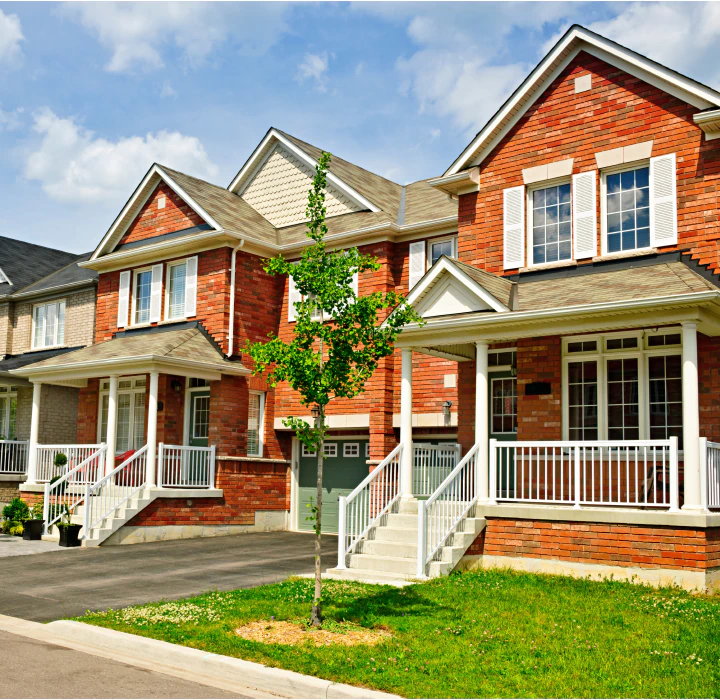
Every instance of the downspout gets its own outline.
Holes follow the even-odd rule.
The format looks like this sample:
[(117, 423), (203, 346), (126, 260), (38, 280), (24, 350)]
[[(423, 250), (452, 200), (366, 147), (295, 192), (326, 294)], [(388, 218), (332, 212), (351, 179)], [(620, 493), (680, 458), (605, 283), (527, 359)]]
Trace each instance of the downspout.
[(236, 261), (236, 254), (238, 250), (244, 246), (245, 241), (243, 238), (234, 249), (233, 247), (231, 255), (231, 279), (230, 302), (229, 309), (230, 317), (229, 321), (228, 348), (227, 357), (229, 358), (233, 356), (234, 336), (234, 322), (235, 300)]

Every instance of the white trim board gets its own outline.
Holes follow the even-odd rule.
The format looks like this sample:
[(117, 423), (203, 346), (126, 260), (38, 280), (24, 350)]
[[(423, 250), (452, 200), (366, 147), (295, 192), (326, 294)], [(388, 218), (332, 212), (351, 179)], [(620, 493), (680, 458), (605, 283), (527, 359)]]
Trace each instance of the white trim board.
[(581, 50), (589, 53), (702, 110), (720, 106), (720, 93), (578, 25), (573, 25), (529, 75), (446, 171), (444, 177), (456, 174), (468, 167), (479, 165), (487, 155), (517, 123), (535, 101), (577, 55)]

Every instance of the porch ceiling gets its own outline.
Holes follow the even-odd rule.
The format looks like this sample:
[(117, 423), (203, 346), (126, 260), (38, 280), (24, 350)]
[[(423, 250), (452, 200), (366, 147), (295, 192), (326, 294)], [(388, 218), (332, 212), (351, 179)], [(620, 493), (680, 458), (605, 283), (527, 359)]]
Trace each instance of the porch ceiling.
[(34, 382), (65, 383), (109, 376), (111, 374), (137, 374), (154, 372), (219, 381), (221, 374), (246, 375), (251, 372), (240, 362), (226, 360), (214, 345), (198, 327), (154, 333), (147, 333), (117, 338), (11, 371), (11, 374), (27, 378)]

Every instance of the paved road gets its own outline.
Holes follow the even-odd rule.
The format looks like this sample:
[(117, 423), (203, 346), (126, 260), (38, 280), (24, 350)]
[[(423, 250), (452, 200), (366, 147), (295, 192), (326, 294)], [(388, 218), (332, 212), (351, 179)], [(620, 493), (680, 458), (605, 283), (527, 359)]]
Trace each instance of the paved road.
[[(282, 580), (292, 574), (310, 573), (314, 570), (312, 534), (283, 532), (253, 533), (223, 537), (82, 549), (69, 553), (61, 551), (0, 559), (0, 613), (39, 622), (82, 615), (88, 610), (97, 611), (166, 599), (177, 599), (211, 590), (228, 590), (251, 587)], [(337, 537), (323, 536), (324, 569), (332, 567), (336, 562)]]
[(7, 698), (234, 698), (248, 697), (117, 662), (36, 640), (0, 631), (0, 647), (2, 651), (2, 680), (0, 684), (0, 697)]

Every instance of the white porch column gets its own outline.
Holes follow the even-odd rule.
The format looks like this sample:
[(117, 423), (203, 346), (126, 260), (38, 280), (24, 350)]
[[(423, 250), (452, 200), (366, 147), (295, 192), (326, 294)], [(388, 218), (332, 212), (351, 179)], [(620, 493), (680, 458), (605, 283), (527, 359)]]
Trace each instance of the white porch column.
[(118, 376), (111, 376), (109, 380), (108, 414), (107, 419), (107, 435), (106, 439), (107, 449), (105, 474), (111, 473), (115, 466), (116, 440), (117, 436), (117, 416), (118, 390), (119, 380)]
[(146, 486), (151, 487), (155, 485), (156, 477), (157, 432), (158, 394), (159, 372), (150, 372), (149, 399), (147, 433), (147, 444), (148, 446), (146, 464)]
[(475, 407), (475, 441), (479, 444), (477, 466), (478, 464), (478, 498), (480, 502), (487, 502), (489, 498), (489, 455), (488, 451), (489, 435), (489, 425), (488, 408), (489, 404), (488, 383), (488, 341), (477, 341), (476, 346), (476, 384)]
[(40, 406), (42, 383), (37, 382), (33, 384), (33, 390), (29, 444), (27, 483), (32, 484), (37, 483), (37, 449), (39, 434)]
[(697, 347), (697, 324), (692, 322), (682, 322), (682, 383), (683, 417), (684, 487), (684, 510), (697, 510), (702, 508), (702, 501), (700, 491), (700, 466), (699, 449), (700, 427)]
[(401, 409), (401, 418), (400, 439), (404, 447), (401, 465), (401, 498), (408, 499), (413, 498), (412, 486), (413, 472), (412, 420), (412, 361), (413, 353), (411, 349), (402, 349)]

